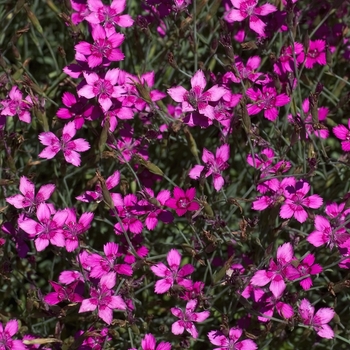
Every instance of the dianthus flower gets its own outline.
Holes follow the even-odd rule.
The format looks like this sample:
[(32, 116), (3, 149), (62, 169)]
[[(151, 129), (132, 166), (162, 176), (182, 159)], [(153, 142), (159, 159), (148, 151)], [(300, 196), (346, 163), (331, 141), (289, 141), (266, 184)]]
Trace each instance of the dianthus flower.
[(165, 203), (165, 205), (175, 210), (177, 214), (177, 215), (182, 216), (188, 211), (195, 211), (199, 210), (200, 207), (198, 203), (194, 201), (194, 198), (196, 193), (196, 189), (194, 188), (190, 188), (185, 191), (179, 187), (175, 187), (173, 192), (174, 198), (172, 198), (168, 199)]
[(312, 41), (310, 40), (309, 44), (309, 48), (306, 54), (306, 58), (305, 65), (306, 68), (313, 68), (314, 64), (317, 63), (321, 65), (325, 65), (327, 64), (326, 59), (326, 51), (325, 53), (326, 46), (326, 42), (323, 40), (318, 40)]
[[(142, 350), (171, 350), (171, 344), (167, 342), (160, 342), (156, 347), (156, 339), (153, 334), (146, 334), (142, 340), (141, 341), (141, 346)], [(136, 348), (132, 348), (128, 350), (137, 350)]]
[(16, 320), (9, 320), (4, 329), (2, 323), (0, 323), (0, 350), (26, 350), (26, 347), (21, 340), (13, 340), (12, 338), (18, 331), (18, 321)]
[(350, 150), (350, 130), (349, 132), (350, 126), (350, 119), (349, 117), (348, 123), (348, 127), (347, 129), (344, 125), (340, 125), (333, 127), (333, 131), (336, 137), (342, 141), (341, 144), (342, 150), (346, 152), (349, 152)]
[(225, 336), (222, 332), (213, 330), (208, 333), (208, 337), (210, 341), (213, 345), (219, 346), (218, 348), (214, 348), (214, 350), (232, 350), (236, 349), (243, 350), (253, 350), (257, 349), (257, 345), (253, 340), (247, 339), (238, 341), (240, 337), (241, 337), (243, 333), (242, 329), (238, 328), (231, 328), (229, 331), (228, 336)]

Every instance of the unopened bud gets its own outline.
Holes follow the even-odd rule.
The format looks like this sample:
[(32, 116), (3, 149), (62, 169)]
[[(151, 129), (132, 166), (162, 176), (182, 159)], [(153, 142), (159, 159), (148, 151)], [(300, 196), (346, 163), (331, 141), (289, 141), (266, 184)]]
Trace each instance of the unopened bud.
[(42, 26), (41, 26), (39, 21), (35, 15), (31, 10), (27, 4), (25, 4), (24, 7), (27, 13), (27, 15), (29, 19), (34, 26), (37, 31), (42, 35), (43, 35), (43, 30)]
[(174, 69), (178, 69), (178, 65), (177, 65), (176, 61), (172, 52), (169, 52), (167, 56), (168, 62), (172, 68), (173, 67)]

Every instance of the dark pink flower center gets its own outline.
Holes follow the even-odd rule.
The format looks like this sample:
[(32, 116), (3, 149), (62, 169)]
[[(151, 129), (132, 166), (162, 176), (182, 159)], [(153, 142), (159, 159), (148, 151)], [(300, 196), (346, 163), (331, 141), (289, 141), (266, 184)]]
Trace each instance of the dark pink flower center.
[(183, 209), (187, 209), (187, 208), (190, 204), (189, 200), (186, 198), (180, 198), (177, 203), (178, 207)]
[(99, 55), (106, 56), (110, 53), (111, 49), (111, 46), (110, 41), (109, 41), (105, 39), (97, 39), (99, 40), (95, 41), (94, 45), (92, 45), (91, 50), (92, 54), (95, 55)]
[(312, 49), (314, 50), (309, 50), (308, 55), (309, 57), (313, 58), (317, 58), (320, 54), (318, 50), (316, 49)]

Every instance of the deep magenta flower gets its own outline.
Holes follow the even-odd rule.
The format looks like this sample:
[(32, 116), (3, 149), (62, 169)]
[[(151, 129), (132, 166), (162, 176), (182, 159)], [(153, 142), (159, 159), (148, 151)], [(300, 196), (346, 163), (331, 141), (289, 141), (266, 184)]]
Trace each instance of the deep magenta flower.
[(101, 65), (104, 58), (112, 62), (115, 61), (119, 61), (124, 59), (124, 55), (118, 47), (122, 44), (125, 38), (123, 34), (119, 33), (110, 33), (110, 35), (106, 34), (105, 29), (100, 25), (96, 25), (92, 31), (92, 35), (94, 42), (93, 44), (87, 43), (89, 42), (82, 41), (75, 45), (75, 50), (83, 55), (87, 56), (87, 61), (90, 68), (94, 68)]
[(155, 283), (155, 293), (162, 294), (166, 292), (176, 283), (177, 283), (187, 289), (192, 286), (192, 281), (184, 278), (194, 272), (194, 267), (190, 264), (185, 265), (179, 269), (181, 261), (181, 254), (175, 249), (171, 249), (167, 255), (167, 261), (170, 268), (163, 264), (164, 263), (159, 263), (151, 267), (152, 272), (157, 276), (163, 278)]
[(194, 188), (190, 188), (185, 191), (179, 187), (175, 187), (173, 192), (174, 198), (171, 198), (166, 201), (165, 205), (175, 210), (177, 214), (177, 215), (182, 216), (188, 211), (194, 211), (199, 210), (200, 206), (197, 202), (193, 201), (196, 194), (196, 189)]
[(42, 158), (50, 159), (54, 158), (56, 154), (60, 151), (62, 151), (65, 159), (67, 162), (75, 166), (80, 166), (81, 161), (79, 152), (87, 151), (90, 147), (89, 143), (85, 139), (81, 138), (76, 139), (72, 140), (76, 133), (76, 127), (74, 121), (71, 121), (64, 126), (61, 139), (58, 138), (54, 133), (50, 132), (44, 132), (39, 135), (39, 140), (43, 145), (47, 146), (38, 156)]
[(206, 80), (203, 71), (198, 70), (191, 79), (191, 90), (187, 91), (184, 87), (180, 86), (175, 87), (168, 89), (168, 93), (171, 97), (171, 98), (177, 102), (182, 103), (182, 111), (184, 113), (197, 111), (211, 120), (215, 119), (214, 111), (214, 107), (209, 104), (209, 102), (216, 102), (227, 92), (226, 88), (216, 85), (204, 92), (206, 85)]
[(278, 74), (278, 75), (282, 75), (287, 72), (295, 72), (294, 58), (294, 54), (295, 56), (297, 65), (303, 63), (305, 55), (304, 54), (304, 48), (302, 44), (297, 42), (294, 42), (294, 51), (292, 45), (287, 47), (283, 47), (276, 63), (274, 63), (274, 72)]
[(293, 185), (287, 186), (284, 192), (286, 199), (280, 210), (280, 217), (284, 219), (289, 219), (294, 216), (295, 219), (301, 223), (305, 222), (308, 217), (307, 211), (303, 208), (305, 207), (315, 209), (320, 208), (324, 200), (317, 194), (313, 195), (307, 197), (306, 195), (310, 190), (310, 186), (306, 181), (300, 180)]
[(349, 132), (350, 126), (350, 119), (349, 117), (348, 123), (348, 127), (347, 129), (344, 125), (340, 125), (333, 127), (333, 131), (336, 137), (342, 141), (341, 144), (342, 150), (346, 152), (350, 152), (350, 130)]
[(290, 264), (294, 256), (293, 248), (290, 243), (286, 243), (278, 247), (277, 252), (277, 265), (271, 258), (268, 270), (258, 270), (254, 275), (251, 280), (252, 285), (257, 286), (264, 286), (271, 282), (269, 289), (276, 298), (279, 298), (283, 293), (286, 287), (284, 280), (286, 274), (286, 270), (288, 267), (288, 272), (291, 276), (291, 268)]
[(108, 324), (111, 324), (113, 319), (113, 309), (123, 310), (127, 310), (127, 306), (121, 296), (115, 295), (112, 289), (115, 285), (116, 281), (115, 275), (114, 273), (110, 273), (103, 276), (99, 283), (98, 288), (91, 288), (90, 292), (91, 298), (85, 299), (83, 300), (78, 313), (93, 311), (97, 309), (99, 317)]
[(100, 105), (104, 112), (108, 111), (112, 105), (112, 98), (117, 98), (122, 96), (125, 91), (123, 87), (119, 86), (115, 86), (117, 82), (120, 69), (116, 68), (107, 71), (103, 79), (96, 73), (83, 73), (87, 84), (82, 87), (78, 90), (78, 95), (90, 99), (97, 97)]
[(81, 294), (84, 292), (84, 284), (80, 281), (76, 281), (68, 285), (62, 285), (53, 281), (49, 281), (55, 292), (48, 293), (43, 299), (47, 304), (51, 305), (55, 305), (63, 301), (68, 301), (73, 303), (82, 302), (83, 298)]
[(133, 25), (133, 20), (130, 15), (126, 14), (122, 15), (120, 14), (126, 9), (126, 0), (113, 0), (110, 5), (106, 5), (100, 0), (88, 0), (87, 2), (89, 10), (92, 12), (86, 16), (85, 15), (85, 20), (92, 24), (97, 24), (102, 23), (105, 28), (107, 33), (115, 32), (115, 26), (117, 25), (121, 27), (129, 27)]
[(304, 324), (312, 327), (320, 337), (330, 339), (334, 338), (334, 332), (328, 324), (331, 321), (335, 314), (334, 310), (330, 308), (320, 308), (315, 314), (315, 309), (307, 299), (303, 299), (300, 304), (299, 309), (299, 313), (303, 323)]
[(176, 335), (182, 334), (185, 330), (190, 333), (193, 338), (198, 338), (198, 332), (193, 322), (202, 322), (208, 318), (210, 314), (210, 311), (197, 312), (197, 313), (193, 311), (196, 309), (197, 304), (197, 300), (190, 300), (186, 306), (185, 311), (177, 307), (171, 309), (171, 313), (176, 317), (181, 319), (172, 324), (172, 333)]
[(16, 320), (9, 320), (6, 325), (4, 330), (2, 323), (0, 323), (0, 350), (26, 350), (26, 347), (21, 340), (15, 340), (11, 338), (18, 332), (18, 321)]
[(33, 210), (39, 204), (48, 200), (55, 189), (55, 184), (48, 184), (41, 186), (38, 192), (35, 197), (35, 187), (34, 183), (30, 181), (27, 177), (23, 176), (20, 179), (19, 191), (23, 194), (19, 194), (12, 196), (6, 198), (6, 201), (14, 206), (18, 209), (22, 209), (25, 208), (30, 207), (29, 211)]
[(208, 338), (212, 344), (218, 346), (217, 348), (214, 348), (214, 350), (235, 350), (233, 349), (242, 350), (253, 350), (257, 349), (257, 345), (253, 340), (249, 339), (238, 341), (240, 337), (241, 337), (243, 333), (242, 329), (238, 328), (231, 328), (227, 337), (222, 332), (213, 330), (208, 333)]
[(65, 240), (63, 232), (63, 226), (67, 218), (67, 212), (62, 210), (55, 212), (53, 217), (51, 218), (52, 213), (49, 206), (45, 203), (42, 203), (38, 205), (36, 214), (39, 221), (39, 223), (30, 218), (25, 218), (22, 220), (18, 220), (18, 224), (21, 229), (27, 233), (31, 238), (35, 238), (35, 245), (37, 250), (40, 251), (44, 250), (50, 243), (56, 246), (61, 247), (65, 247)]
[[(223, 187), (224, 183), (224, 179), (221, 174), (223, 170), (227, 169), (228, 165), (227, 161), (230, 156), (229, 144), (225, 144), (217, 148), (215, 156), (209, 151), (205, 147), (203, 150), (202, 160), (206, 165), (206, 170), (203, 176), (207, 177), (211, 175), (213, 176), (213, 182), (215, 190), (218, 191)], [(189, 173), (189, 177), (193, 179), (199, 179), (205, 167), (201, 165), (196, 165)]]
[(249, 27), (261, 36), (265, 36), (264, 29), (266, 25), (258, 16), (265, 16), (278, 10), (274, 5), (267, 3), (257, 8), (258, 0), (231, 0), (231, 4), (235, 7), (225, 14), (224, 19), (230, 23), (243, 21), (245, 19), (249, 17)]
[(313, 68), (314, 64), (317, 63), (321, 65), (325, 65), (327, 64), (326, 59), (326, 44), (325, 40), (319, 40), (311, 41), (310, 39), (309, 44), (309, 48), (307, 53), (306, 54), (305, 68)]
[(278, 116), (278, 111), (277, 107), (284, 106), (290, 102), (289, 96), (283, 93), (278, 95), (275, 88), (271, 87), (263, 86), (261, 90), (257, 88), (251, 88), (247, 89), (246, 94), (253, 102), (252, 104), (247, 104), (248, 114), (251, 115), (259, 114), (258, 113), (263, 110), (265, 118), (271, 121), (275, 121)]
[[(171, 344), (167, 342), (160, 342), (156, 347), (156, 339), (153, 334), (152, 334), (148, 333), (150, 334), (145, 334), (144, 338), (141, 341), (141, 346), (142, 350), (171, 350)], [(131, 348), (133, 349), (128, 349), (131, 350), (138, 350), (135, 348)]]

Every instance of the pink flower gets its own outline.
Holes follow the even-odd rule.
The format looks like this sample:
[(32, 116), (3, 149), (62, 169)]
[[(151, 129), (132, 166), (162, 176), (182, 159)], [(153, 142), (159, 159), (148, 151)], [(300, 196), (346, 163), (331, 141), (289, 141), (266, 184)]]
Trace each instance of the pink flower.
[(121, 97), (125, 90), (122, 86), (115, 86), (117, 82), (119, 74), (119, 69), (115, 68), (107, 71), (103, 79), (96, 73), (83, 73), (87, 84), (82, 87), (78, 90), (78, 95), (90, 99), (97, 97), (100, 105), (104, 112), (108, 111), (112, 105), (112, 98), (116, 98)]
[(29, 211), (32, 211), (37, 205), (48, 200), (55, 189), (55, 185), (51, 184), (43, 185), (35, 196), (35, 185), (27, 177), (23, 176), (20, 179), (19, 191), (23, 194), (19, 194), (12, 196), (6, 198), (6, 201), (14, 206), (19, 209), (30, 207)]
[(101, 65), (104, 58), (105, 58), (112, 62), (115, 61), (119, 61), (124, 59), (124, 55), (118, 47), (122, 44), (125, 38), (123, 34), (119, 33), (111, 33), (108, 35), (103, 27), (97, 24), (92, 31), (92, 35), (94, 42), (93, 44), (83, 41), (75, 45), (75, 50), (83, 55), (88, 56), (87, 61), (90, 68), (94, 68)]
[(335, 314), (334, 310), (330, 308), (320, 308), (315, 314), (315, 309), (307, 299), (303, 299), (300, 304), (299, 309), (299, 313), (303, 323), (307, 325), (312, 327), (320, 337), (330, 339), (334, 338), (334, 333), (330, 326), (327, 324), (331, 321)]
[(26, 347), (21, 340), (13, 340), (12, 338), (18, 331), (18, 321), (16, 320), (9, 320), (6, 325), (4, 330), (2, 323), (0, 323), (0, 334), (1, 344), (0, 349), (7, 350), (7, 349), (12, 350), (26, 350)]
[(173, 196), (174, 194), (174, 198), (171, 198), (166, 201), (165, 205), (175, 210), (177, 214), (177, 215), (182, 216), (188, 211), (195, 211), (199, 210), (200, 207), (198, 203), (194, 201), (194, 199), (196, 192), (195, 188), (190, 188), (185, 191), (178, 187), (176, 187), (175, 186)]
[[(274, 72), (278, 74), (278, 75), (282, 75), (287, 72), (295, 72), (294, 59), (294, 55), (295, 55), (297, 65), (303, 63), (305, 55), (304, 54), (304, 49), (302, 44), (297, 42), (294, 42), (294, 49), (293, 51), (293, 46), (284, 47), (282, 48), (281, 53), (276, 63), (274, 63)], [(294, 54), (293, 53), (294, 50)]]
[(117, 25), (121, 27), (129, 27), (133, 25), (133, 20), (129, 14), (121, 15), (119, 14), (124, 11), (126, 7), (126, 0), (113, 0), (110, 6), (105, 4), (100, 0), (87, 0), (88, 6), (91, 13), (84, 18), (91, 24), (96, 24), (103, 23), (107, 33), (115, 32), (115, 26)]
[[(141, 340), (141, 344), (142, 350), (171, 350), (171, 344), (167, 342), (160, 342), (156, 348), (156, 339), (153, 334), (148, 333), (150, 334), (145, 334), (144, 338)], [(133, 348), (128, 350), (137, 350)]]
[(77, 219), (75, 210), (71, 208), (64, 209), (68, 214), (63, 230), (65, 236), (66, 244), (66, 251), (71, 252), (78, 248), (79, 244), (79, 236), (86, 232), (89, 228), (92, 221), (94, 217), (94, 214), (90, 212), (83, 213), (77, 223)]
[(54, 288), (55, 292), (48, 293), (43, 299), (47, 304), (51, 305), (55, 305), (63, 301), (68, 301), (74, 303), (80, 302), (84, 299), (81, 294), (84, 292), (84, 284), (80, 281), (75, 281), (69, 285), (63, 286), (55, 282), (50, 281), (51, 286)]
[(63, 226), (67, 218), (67, 213), (64, 211), (57, 211), (51, 219), (52, 214), (49, 206), (45, 202), (38, 205), (36, 214), (39, 222), (29, 218), (19, 219), (18, 222), (19, 227), (33, 238), (35, 237), (35, 245), (37, 250), (40, 251), (44, 250), (50, 243), (56, 246), (61, 247), (65, 247), (65, 240), (63, 232)]
[(163, 263), (159, 263), (151, 267), (152, 272), (159, 277), (164, 277), (155, 283), (155, 293), (162, 294), (166, 292), (176, 283), (177, 283), (187, 289), (192, 286), (192, 281), (184, 278), (184, 277), (189, 275), (194, 272), (194, 267), (190, 264), (185, 265), (179, 269), (181, 260), (181, 256), (179, 252), (175, 249), (171, 249), (167, 255), (167, 261), (170, 268), (166, 267)]
[(218, 348), (214, 348), (214, 350), (229, 350), (233, 349), (246, 350), (253, 350), (257, 349), (257, 345), (253, 340), (247, 339), (238, 341), (242, 335), (243, 331), (239, 328), (231, 328), (227, 337), (222, 332), (213, 330), (208, 333), (208, 337), (210, 341), (213, 345), (219, 346)]
[(305, 68), (313, 68), (314, 64), (317, 63), (321, 65), (326, 65), (326, 51), (325, 53), (326, 46), (326, 42), (323, 40), (319, 40), (311, 41), (310, 39), (309, 44), (309, 48), (307, 53), (306, 54)]
[(168, 93), (172, 99), (178, 102), (182, 103), (182, 111), (184, 113), (197, 111), (211, 120), (215, 119), (214, 111), (214, 107), (209, 104), (209, 102), (216, 102), (227, 92), (226, 88), (216, 85), (211, 88), (205, 92), (204, 91), (206, 84), (206, 80), (203, 71), (198, 70), (191, 79), (191, 89), (192, 90), (188, 91), (181, 86), (179, 86), (168, 89)]
[(17, 86), (13, 86), (11, 90), (8, 95), (10, 99), (1, 101), (4, 107), (1, 111), (0, 115), (9, 116), (13, 116), (18, 115), (18, 119), (26, 123), (31, 123), (31, 117), (29, 111), (32, 107), (32, 101), (29, 95), (24, 99), (22, 93)]
[(182, 334), (185, 330), (190, 333), (193, 338), (198, 338), (198, 332), (193, 322), (202, 322), (208, 318), (211, 312), (207, 311), (199, 312), (197, 313), (193, 311), (196, 309), (197, 304), (197, 300), (190, 300), (186, 306), (185, 311), (177, 307), (171, 309), (171, 313), (176, 317), (181, 319), (172, 324), (172, 333), (176, 335)]
[(333, 131), (335, 135), (338, 139), (342, 140), (341, 144), (342, 150), (346, 152), (350, 152), (350, 130), (349, 132), (350, 126), (350, 119), (349, 117), (348, 123), (348, 127), (347, 129), (344, 125), (340, 125), (333, 127)]
[(285, 195), (286, 199), (280, 210), (280, 217), (284, 219), (289, 219), (294, 216), (295, 219), (301, 223), (306, 222), (308, 215), (304, 207), (315, 209), (320, 208), (324, 200), (318, 195), (313, 195), (306, 197), (306, 194), (310, 191), (310, 186), (306, 181), (300, 180), (294, 184), (286, 187), (284, 195)]
[(286, 269), (288, 266), (289, 270), (289, 274), (291, 274), (290, 268), (291, 270), (290, 262), (292, 261), (294, 253), (292, 245), (288, 242), (277, 248), (277, 265), (272, 258), (270, 261), (269, 268), (268, 270), (258, 270), (254, 275), (251, 280), (252, 285), (257, 286), (264, 286), (270, 282), (271, 282), (269, 289), (273, 294), (278, 299), (283, 293), (286, 287), (284, 280)]
[(62, 151), (65, 159), (67, 162), (75, 166), (80, 166), (81, 161), (79, 152), (87, 151), (90, 147), (89, 143), (85, 139), (81, 138), (72, 140), (76, 133), (76, 129), (74, 121), (68, 123), (64, 126), (62, 135), (61, 140), (54, 134), (51, 132), (44, 132), (39, 135), (39, 140), (43, 145), (47, 146), (38, 156), (42, 158), (51, 159), (60, 151)]
[(93, 311), (97, 309), (99, 317), (108, 324), (111, 324), (113, 319), (113, 309), (123, 310), (127, 310), (127, 306), (121, 297), (115, 295), (112, 289), (115, 285), (116, 281), (114, 273), (110, 273), (102, 277), (100, 281), (97, 289), (92, 287), (90, 291), (91, 298), (85, 299), (83, 300), (78, 313)]
[(278, 95), (276, 89), (272, 87), (263, 86), (262, 91), (257, 88), (251, 88), (247, 89), (246, 93), (249, 98), (254, 102), (247, 105), (248, 113), (249, 115), (253, 115), (257, 114), (264, 109), (264, 117), (271, 121), (275, 121), (278, 116), (278, 111), (277, 107), (284, 106), (290, 102), (289, 96), (283, 93)]
[(202, 160), (207, 166), (205, 167), (201, 165), (196, 165), (189, 173), (189, 177), (193, 179), (199, 179), (204, 170), (203, 176), (207, 177), (213, 174), (213, 182), (215, 190), (218, 191), (221, 189), (224, 184), (224, 180), (221, 174), (223, 170), (225, 170), (229, 165), (226, 163), (230, 156), (229, 144), (225, 144), (217, 148), (215, 156), (209, 151), (205, 147), (203, 150)]
[(231, 0), (231, 4), (235, 7), (225, 14), (224, 18), (227, 22), (232, 23), (238, 21), (238, 22), (242, 21), (249, 16), (249, 27), (261, 36), (265, 36), (264, 29), (266, 25), (258, 16), (265, 16), (278, 10), (274, 5), (268, 3), (263, 5), (260, 7), (256, 7), (258, 3), (258, 0)]

